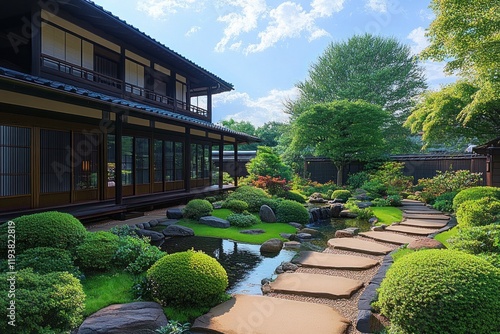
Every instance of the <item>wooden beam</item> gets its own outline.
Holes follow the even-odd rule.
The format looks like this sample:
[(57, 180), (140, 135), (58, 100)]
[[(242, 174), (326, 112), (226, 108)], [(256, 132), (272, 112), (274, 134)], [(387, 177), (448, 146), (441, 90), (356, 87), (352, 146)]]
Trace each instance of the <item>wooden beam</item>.
[(115, 131), (115, 205), (121, 205), (123, 201), (122, 173), (122, 145), (123, 127), (122, 114), (116, 114)]

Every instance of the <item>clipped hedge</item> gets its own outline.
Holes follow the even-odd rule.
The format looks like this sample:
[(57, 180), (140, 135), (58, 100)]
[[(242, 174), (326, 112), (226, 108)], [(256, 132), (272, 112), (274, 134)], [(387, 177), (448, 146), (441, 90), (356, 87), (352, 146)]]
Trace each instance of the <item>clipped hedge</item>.
[(307, 209), (301, 204), (297, 202), (290, 200), (283, 200), (279, 202), (275, 212), (276, 212), (276, 217), (278, 222), (283, 223), (287, 223), (294, 222), (302, 224), (307, 224), (309, 221), (309, 213)]
[(479, 256), (483, 258), (494, 265), (495, 267), (500, 268), (500, 224), (493, 224), (489, 225), (472, 227), (458, 230), (458, 234), (449, 240), (448, 241), (451, 249), (455, 249)]
[(500, 322), (500, 271), (489, 263), (475, 256), (454, 250), (423, 250), (406, 255), (394, 263), (388, 271), (380, 286), (378, 300), (376, 304), (384, 315), (388, 316), (391, 322), (391, 326), (400, 329), (402, 333), (450, 333), (456, 334), (477, 333), (494, 333), (499, 331)]
[(113, 262), (118, 266), (133, 274), (138, 275), (149, 269), (152, 265), (162, 257), (166, 255), (166, 253), (160, 250), (157, 246), (151, 245), (147, 239), (131, 236), (124, 236), (119, 238), (118, 248), (113, 258)]
[(249, 227), (257, 223), (258, 219), (252, 214), (248, 213), (249, 214), (241, 213), (235, 213), (230, 215), (226, 218), (229, 222), (231, 226), (242, 227)]
[(476, 200), (471, 200), (463, 202), (459, 205), (456, 214), (457, 220), (459, 227), (464, 228), (476, 226), (482, 226), (496, 223), (500, 223), (500, 200), (490, 197), (487, 197)]
[(351, 192), (348, 190), (335, 190), (331, 195), (331, 199), (338, 199), (344, 201), (342, 202), (347, 202), (347, 201), (351, 196)]
[(78, 269), (74, 264), (72, 256), (70, 252), (66, 250), (49, 247), (38, 247), (34, 248), (28, 249), (16, 257), (16, 269), (18, 270), (28, 268), (32, 268), (35, 273), (42, 274), (46, 274), (52, 272), (61, 272), (66, 271), (78, 277), (80, 273)]
[[(2, 321), (0, 321), (0, 333), (11, 333), (14, 328), (16, 333), (68, 333), (72, 329), (80, 325), (83, 319), (85, 295), (80, 281), (72, 275), (66, 272), (55, 272), (44, 275), (33, 273), (32, 269), (24, 269), (18, 271), (15, 277), (15, 299), (10, 299), (7, 292), (11, 287), (11, 275), (0, 274), (0, 305)], [(15, 328), (7, 323), (13, 319), (8, 317), (11, 311), (9, 309), (11, 300), (15, 301)]]
[(292, 200), (302, 204), (306, 203), (306, 198), (302, 195), (296, 192), (292, 191), (287, 191), (283, 196), (283, 198), (290, 200)]
[(438, 196), (435, 200), (433, 206), (434, 209), (444, 212), (452, 212), (453, 210), (453, 201), (456, 196), (459, 192), (447, 192), (443, 194)]
[(189, 219), (198, 220), (204, 216), (210, 216), (213, 210), (213, 205), (209, 201), (201, 199), (194, 199), (189, 201), (183, 210), (183, 216)]
[(110, 232), (104, 231), (100, 231), (98, 232), (88, 232), (85, 236), (83, 243), (76, 248), (76, 262), (82, 270), (99, 271), (109, 269), (113, 264), (113, 259), (119, 247), (119, 237)]
[(153, 265), (147, 272), (147, 278), (150, 282), (152, 295), (155, 300), (164, 306), (168, 305), (175, 306), (211, 307), (220, 301), (228, 285), (228, 278), (225, 269), (213, 258), (200, 251), (188, 250), (189, 251), (176, 253), (164, 256)]
[(473, 187), (465, 189), (461, 191), (454, 197), (453, 202), (453, 210), (457, 212), (458, 208), (463, 202), (471, 200), (477, 200), (482, 198), (489, 197), (500, 199), (500, 188), (495, 187), (481, 186)]
[[(21, 216), (13, 220), (15, 224), (16, 240), (16, 251), (19, 252), (30, 248), (41, 247), (50, 247), (71, 250), (82, 242), (86, 232), (85, 228), (78, 219), (69, 214), (53, 211)], [(7, 238), (5, 232), (1, 231), (0, 248), (6, 249), (7, 243)]]
[(248, 210), (252, 212), (258, 212), (263, 204), (267, 204), (266, 202), (271, 198), (263, 189), (257, 188), (250, 186), (242, 186), (228, 196), (227, 200), (240, 200), (246, 202), (248, 205)]
[(233, 212), (240, 213), (248, 209), (248, 204), (242, 200), (230, 199), (231, 200), (224, 201), (222, 205), (223, 208), (226, 208), (232, 210)]

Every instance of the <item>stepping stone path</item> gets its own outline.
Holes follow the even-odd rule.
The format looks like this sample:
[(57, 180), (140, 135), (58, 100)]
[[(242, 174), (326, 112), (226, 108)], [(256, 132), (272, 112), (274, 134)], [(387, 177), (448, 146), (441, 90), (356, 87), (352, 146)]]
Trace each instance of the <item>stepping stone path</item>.
[[(377, 329), (377, 323), (370, 310), (370, 291), (375, 291), (385, 275), (385, 271), (391, 261), (384, 256), (402, 245), (421, 240), (447, 225), (450, 218), (418, 201), (403, 200), (402, 210), (405, 215), (402, 222), (388, 227), (383, 231), (362, 232), (355, 236), (329, 239), (327, 248), (324, 252), (302, 251), (292, 261), (300, 267), (295, 272), (280, 274), (274, 282), (268, 283), (266, 290), (270, 294), (263, 296), (236, 295), (228, 301), (213, 308), (210, 312), (196, 320), (191, 329), (191, 333), (214, 333), (235, 334), (250, 333), (257, 334), (280, 333), (312, 333), (319, 334), (334, 333), (343, 334), (370, 333)], [(353, 319), (352, 308), (359, 310), (358, 319)], [(366, 310), (360, 305), (368, 305)]]

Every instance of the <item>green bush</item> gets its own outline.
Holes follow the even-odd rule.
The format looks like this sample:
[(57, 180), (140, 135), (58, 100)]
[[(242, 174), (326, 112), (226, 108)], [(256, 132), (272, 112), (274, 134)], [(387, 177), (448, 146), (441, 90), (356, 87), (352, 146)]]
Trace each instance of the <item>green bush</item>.
[(453, 210), (453, 201), (455, 197), (458, 193), (454, 191), (452, 192), (447, 192), (440, 195), (435, 199), (433, 206), (434, 209), (444, 212), (452, 212)]
[(283, 223), (287, 223), (294, 222), (302, 224), (307, 224), (309, 221), (309, 213), (307, 209), (301, 204), (297, 202), (289, 200), (281, 200), (278, 204), (276, 211), (276, 215), (277, 221)]
[(253, 225), (257, 223), (258, 221), (256, 217), (253, 214), (235, 213), (228, 216), (227, 219), (229, 222), (231, 226), (244, 227), (248, 227)]
[(228, 278), (225, 269), (213, 258), (203, 253), (192, 250), (187, 250), (189, 251), (176, 253), (164, 256), (153, 265), (147, 272), (147, 277), (150, 282), (152, 291), (152, 295), (155, 300), (164, 306), (168, 305), (173, 306), (194, 306), (211, 307), (220, 301), (228, 285)]
[(246, 210), (248, 209), (248, 204), (241, 200), (231, 199), (224, 202), (223, 201), (222, 207), (230, 210), (237, 213), (241, 213)]
[(361, 171), (354, 174), (350, 174), (348, 177), (346, 184), (348, 185), (350, 189), (354, 190), (362, 187), (364, 183), (368, 181), (370, 176), (368, 172), (364, 171)]
[(113, 260), (116, 264), (118, 266), (135, 275), (139, 275), (151, 267), (157, 260), (166, 255), (166, 253), (162, 251), (157, 247), (150, 244), (148, 240), (149, 239), (130, 236), (126, 236), (119, 239), (118, 248), (114, 256)]
[(333, 200), (334, 199), (338, 199), (344, 201), (342, 202), (347, 202), (347, 201), (351, 196), (351, 192), (348, 190), (334, 190), (330, 198)]
[(345, 204), (345, 208), (349, 210), (351, 212), (356, 214), (357, 215), (357, 219), (364, 220), (368, 220), (373, 217), (374, 217), (374, 213), (372, 209), (369, 207), (361, 209), (357, 204), (361, 201), (355, 200), (350, 200)]
[(385, 198), (376, 198), (371, 201), (373, 206), (378, 207), (384, 207), (391, 206), (389, 200)]
[(382, 197), (387, 196), (387, 192), (388, 188), (385, 184), (378, 180), (369, 180), (363, 184), (362, 189), (363, 189), (368, 192), (371, 196), (376, 197)]
[(400, 195), (394, 194), (396, 195), (391, 195), (387, 196), (387, 199), (390, 205), (391, 206), (395, 207), (402, 206), (402, 199)]
[(472, 187), (461, 191), (454, 197), (453, 202), (453, 211), (457, 211), (459, 206), (464, 202), (470, 200), (477, 200), (486, 197), (490, 197), (500, 199), (500, 188), (494, 187), (486, 187), (480, 186), (478, 187)]
[(500, 223), (500, 200), (494, 198), (487, 197), (477, 200), (471, 200), (463, 202), (459, 205), (456, 214), (457, 220), (459, 227), (464, 228), (475, 226), (482, 226), (496, 223)]
[[(12, 299), (7, 292), (10, 291), (12, 275), (0, 274), (0, 305), (2, 321), (0, 321), (0, 333), (10, 333), (13, 328), (19, 329), (16, 333), (66, 333), (81, 324), (83, 317), (85, 295), (81, 284), (77, 278), (66, 272), (55, 272), (44, 275), (33, 273), (32, 269), (22, 269), (15, 274), (15, 297)], [(13, 320), (8, 317), (9, 309), (11, 301), (15, 301), (15, 327), (10, 326), (7, 322)]]
[(59, 272), (66, 271), (78, 277), (81, 275), (74, 263), (71, 253), (67, 250), (48, 247), (37, 247), (25, 250), (25, 251), (17, 256), (16, 261), (16, 269), (19, 270), (27, 268), (32, 268), (35, 273), (42, 274), (46, 274), (52, 272)]
[(381, 312), (390, 319), (392, 325), (401, 329), (402, 333), (451, 333), (455, 334), (476, 333), (494, 333), (499, 331), (500, 322), (500, 271), (489, 263), (475, 256), (453, 250), (424, 250), (409, 254), (401, 258), (391, 266), (380, 286), (378, 300), (375, 305), (380, 307)]
[(270, 197), (263, 189), (257, 188), (250, 186), (242, 186), (228, 196), (227, 200), (240, 200), (246, 202), (248, 205), (248, 210), (252, 212), (259, 212), (260, 208)]
[(183, 210), (183, 215), (185, 218), (197, 220), (204, 216), (210, 216), (213, 210), (213, 205), (206, 200), (200, 199), (194, 199), (189, 201)]
[(471, 254), (477, 255), (486, 259), (499, 269), (500, 267), (500, 224), (490, 224), (492, 225), (469, 227), (471, 228), (463, 228), (458, 230), (458, 234), (448, 240), (451, 249), (456, 249)]
[(110, 232), (100, 231), (98, 232), (87, 232), (84, 239), (83, 243), (76, 248), (76, 262), (83, 271), (89, 270), (92, 271), (97, 271), (109, 269), (110, 266), (119, 246), (119, 237)]
[(284, 199), (292, 200), (302, 204), (306, 203), (306, 199), (300, 194), (296, 192), (292, 191), (287, 191), (283, 196)]
[[(37, 247), (50, 247), (71, 250), (82, 242), (86, 232), (85, 228), (78, 219), (69, 214), (57, 212), (46, 212), (22, 216), (13, 220), (15, 224), (16, 240), (16, 251), (20, 252), (27, 249)], [(0, 244), (2, 249), (6, 249), (7, 245), (6, 226), (1, 233)]]

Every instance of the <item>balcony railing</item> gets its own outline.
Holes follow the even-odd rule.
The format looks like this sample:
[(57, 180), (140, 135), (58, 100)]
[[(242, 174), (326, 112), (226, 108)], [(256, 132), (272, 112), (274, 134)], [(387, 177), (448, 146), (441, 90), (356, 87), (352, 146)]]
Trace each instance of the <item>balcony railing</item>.
[[(195, 115), (207, 118), (208, 114), (207, 110), (193, 105), (188, 106), (186, 102), (162, 95), (150, 90), (127, 83), (119, 79), (108, 76), (61, 60), (47, 55), (41, 55), (41, 64), (43, 67), (65, 73), (74, 77), (85, 80), (102, 87), (105, 86), (116, 92), (117, 90), (121, 91), (123, 96), (129, 96), (155, 102), (156, 104), (165, 106), (172, 110)], [(124, 91), (121, 90), (124, 86)]]

